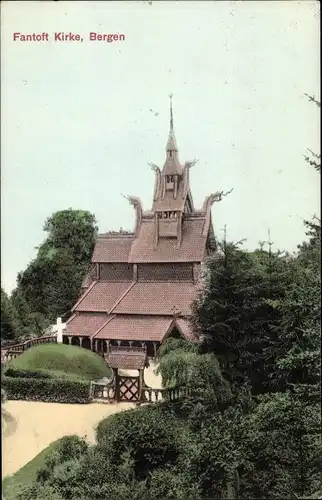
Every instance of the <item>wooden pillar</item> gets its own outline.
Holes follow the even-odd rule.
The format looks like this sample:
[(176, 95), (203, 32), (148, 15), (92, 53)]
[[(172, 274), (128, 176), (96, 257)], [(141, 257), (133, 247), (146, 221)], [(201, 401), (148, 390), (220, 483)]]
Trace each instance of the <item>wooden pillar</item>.
[(177, 197), (178, 189), (178, 175), (175, 175), (174, 178), (174, 199), (178, 198)]
[(70, 336), (68, 336), (68, 344), (71, 345), (72, 341), (72, 337)]
[(114, 378), (115, 384), (115, 396), (116, 402), (119, 402), (120, 400), (120, 395), (119, 380), (118, 369), (113, 369)]
[(107, 356), (109, 354), (110, 342), (110, 340), (106, 340), (105, 343), (106, 341), (107, 352)]
[(138, 403), (141, 404), (143, 397), (142, 399), (143, 382), (144, 378), (143, 372), (144, 374), (144, 370), (140, 369), (139, 370), (139, 375), (138, 386), (139, 384), (138, 391)]
[(155, 213), (155, 225), (154, 232), (155, 230), (154, 237), (154, 249), (157, 249), (159, 238), (159, 217), (158, 213)]
[(153, 342), (154, 357), (156, 358), (157, 353), (157, 349), (156, 342)]
[(79, 337), (79, 346), (82, 347), (82, 339), (83, 341), (82, 337), (79, 336), (78, 339)]
[(119, 346), (121, 345), (121, 341), (119, 340), (117, 340), (118, 347)]

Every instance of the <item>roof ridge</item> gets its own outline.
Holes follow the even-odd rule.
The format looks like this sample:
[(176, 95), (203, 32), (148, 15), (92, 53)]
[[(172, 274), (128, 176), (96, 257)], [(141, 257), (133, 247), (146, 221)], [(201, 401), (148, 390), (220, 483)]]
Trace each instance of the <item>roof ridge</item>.
[(134, 237), (134, 233), (133, 232), (129, 233), (112, 232), (110, 233), (104, 233), (98, 234), (97, 239), (111, 239), (116, 238), (114, 239), (123, 238), (127, 238), (129, 239)]
[(92, 340), (106, 325), (116, 317), (116, 315), (111, 315), (104, 324), (100, 327), (98, 329), (91, 337)]
[(176, 322), (175, 318), (172, 317), (172, 319), (165, 334), (164, 333), (163, 341), (163, 343), (165, 339), (166, 341), (166, 339), (170, 334)]
[(66, 327), (67, 325), (68, 324), (77, 316), (75, 312), (73, 315), (72, 313), (72, 315), (66, 322)]
[(74, 312), (75, 310), (80, 304), (83, 300), (94, 287), (96, 283), (98, 283), (97, 279), (96, 281), (95, 279), (85, 292), (79, 299), (76, 303), (71, 310), (71, 312)]
[(137, 282), (135, 281), (133, 281), (123, 294), (116, 302), (110, 310), (109, 313), (111, 314), (113, 311), (117, 306), (124, 298), (134, 286)]

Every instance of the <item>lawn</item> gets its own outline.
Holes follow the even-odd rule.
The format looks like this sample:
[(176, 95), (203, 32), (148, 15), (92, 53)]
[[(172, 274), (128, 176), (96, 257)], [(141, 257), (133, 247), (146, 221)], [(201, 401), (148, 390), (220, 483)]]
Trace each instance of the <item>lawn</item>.
[(33, 371), (39, 371), (52, 377), (61, 379), (88, 380), (97, 380), (104, 377), (111, 377), (111, 372), (106, 362), (103, 358), (92, 351), (75, 346), (60, 344), (43, 344), (32, 347), (5, 365), (5, 373), (10, 367), (16, 370)]
[(15, 500), (17, 493), (21, 487), (32, 483), (36, 479), (36, 475), (39, 468), (43, 466), (46, 458), (57, 446), (60, 440), (60, 438), (52, 443), (46, 448), (41, 452), (32, 460), (14, 474), (5, 478), (2, 482), (3, 499), (8, 500)]

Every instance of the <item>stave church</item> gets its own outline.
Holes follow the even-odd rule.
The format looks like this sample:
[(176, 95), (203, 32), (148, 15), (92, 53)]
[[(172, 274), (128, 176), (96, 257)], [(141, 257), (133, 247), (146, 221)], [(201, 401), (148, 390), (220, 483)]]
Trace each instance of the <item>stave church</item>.
[(152, 209), (145, 211), (139, 198), (129, 196), (128, 200), (133, 205), (135, 217), (133, 233), (113, 232), (98, 235), (93, 253), (91, 268), (82, 285), (82, 294), (73, 308), (72, 315), (67, 322), (63, 337), (63, 343), (81, 346), (107, 356), (114, 345), (129, 351), (144, 348), (148, 358), (154, 358), (161, 343), (169, 337), (196, 339), (190, 327), (191, 306), (197, 294), (204, 262), (216, 249), (211, 213), (212, 202), (221, 200), (222, 193), (218, 192), (207, 196), (201, 209), (194, 208), (189, 178), (189, 171), (196, 161), (180, 163), (173, 119), (172, 98), (170, 94), (170, 128), (166, 149), (165, 161), (162, 169), (151, 163), (155, 178)]

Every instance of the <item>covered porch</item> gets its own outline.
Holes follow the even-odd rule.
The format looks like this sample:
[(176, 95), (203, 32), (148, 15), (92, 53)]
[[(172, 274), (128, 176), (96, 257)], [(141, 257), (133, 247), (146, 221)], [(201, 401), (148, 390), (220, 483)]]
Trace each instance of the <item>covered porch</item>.
[(174, 315), (170, 316), (146, 315), (118, 315), (96, 314), (78, 314), (71, 318), (66, 325), (66, 329), (63, 339), (63, 343), (83, 347), (104, 356), (108, 355), (111, 347), (138, 348), (145, 348), (148, 359), (154, 359), (157, 355), (158, 349), (167, 337), (184, 338), (191, 340), (191, 332), (188, 320)]
[(133, 347), (142, 348), (146, 349), (147, 357), (150, 358), (155, 358), (157, 354), (158, 349), (162, 342), (143, 340), (144, 341), (128, 340), (107, 339), (97, 338), (92, 338), (88, 336), (76, 335), (71, 336), (65, 335), (63, 337), (63, 343), (68, 345), (72, 345), (82, 347), (93, 351), (103, 356), (108, 355), (111, 347), (120, 347), (129, 348)]

